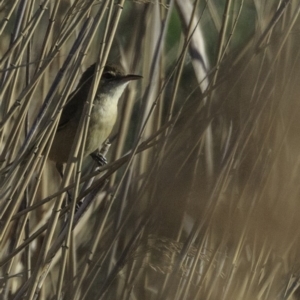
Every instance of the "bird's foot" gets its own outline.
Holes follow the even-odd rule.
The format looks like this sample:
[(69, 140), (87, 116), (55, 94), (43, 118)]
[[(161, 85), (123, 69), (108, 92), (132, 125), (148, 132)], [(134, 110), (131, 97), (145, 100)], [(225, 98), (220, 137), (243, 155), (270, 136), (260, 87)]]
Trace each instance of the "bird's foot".
[(107, 164), (107, 159), (100, 153), (98, 153), (100, 152), (96, 153), (95, 152), (91, 154), (91, 156), (93, 159), (100, 167), (103, 166)]

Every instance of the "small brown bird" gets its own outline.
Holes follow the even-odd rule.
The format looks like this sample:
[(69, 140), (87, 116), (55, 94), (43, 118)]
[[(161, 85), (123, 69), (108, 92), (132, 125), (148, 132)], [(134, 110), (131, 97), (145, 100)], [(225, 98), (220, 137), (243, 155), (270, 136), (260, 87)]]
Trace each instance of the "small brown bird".
[[(130, 81), (142, 78), (142, 76), (130, 74), (126, 75), (120, 67), (107, 65), (104, 69), (94, 100), (94, 104), (92, 109), (85, 147), (84, 156), (88, 156), (97, 150), (109, 136), (117, 119), (118, 107), (117, 109), (118, 102), (125, 88)], [(66, 105), (63, 110), (57, 131), (48, 157), (59, 165), (67, 162), (80, 120), (91, 86), (95, 72), (96, 64), (93, 64), (84, 72), (76, 89), (69, 97)]]

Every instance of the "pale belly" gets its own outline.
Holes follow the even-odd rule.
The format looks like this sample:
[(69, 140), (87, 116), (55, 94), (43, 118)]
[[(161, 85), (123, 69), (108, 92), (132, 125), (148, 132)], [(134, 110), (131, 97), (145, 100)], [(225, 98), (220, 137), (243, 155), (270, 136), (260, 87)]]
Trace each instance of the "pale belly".
[[(99, 109), (96, 104), (92, 112), (90, 120), (86, 143), (85, 146), (84, 156), (87, 156), (99, 148), (103, 144), (110, 134), (112, 130), (116, 120), (117, 114), (117, 107), (108, 107), (104, 110), (105, 109)], [(54, 161), (59, 163), (63, 163), (67, 162), (69, 156), (71, 151), (72, 146), (76, 133), (79, 121), (71, 120), (66, 127), (57, 132), (53, 142), (51, 150), (49, 154), (49, 158)]]
[(84, 156), (86, 156), (90, 154), (96, 150), (103, 144), (110, 134), (112, 130), (115, 123), (115, 118), (112, 119), (114, 120), (108, 120), (105, 122), (92, 122), (92, 119), (91, 121), (88, 132), (85, 148)]

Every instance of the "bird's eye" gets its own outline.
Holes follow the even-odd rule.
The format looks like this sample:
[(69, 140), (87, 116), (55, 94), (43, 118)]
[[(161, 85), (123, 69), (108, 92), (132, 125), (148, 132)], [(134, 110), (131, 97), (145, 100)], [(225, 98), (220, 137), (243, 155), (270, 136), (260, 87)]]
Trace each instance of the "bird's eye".
[(107, 79), (111, 79), (115, 77), (112, 73), (110, 73), (106, 72), (108, 73), (103, 73), (102, 77), (103, 75), (103, 78)]

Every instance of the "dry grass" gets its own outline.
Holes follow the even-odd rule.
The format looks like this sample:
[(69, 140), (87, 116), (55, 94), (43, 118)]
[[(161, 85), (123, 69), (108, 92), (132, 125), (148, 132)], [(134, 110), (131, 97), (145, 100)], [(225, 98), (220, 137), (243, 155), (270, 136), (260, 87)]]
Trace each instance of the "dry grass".
[[(0, 206), (0, 294), (3, 299), (189, 299), (300, 300), (299, 234), (300, 222), (299, 190), (300, 172), (299, 139), (300, 117), (299, 93), (300, 64), (298, 33), (300, 5), (297, 0), (271, 1), (244, 0), (176, 1), (79, 1), (26, 1), (0, 2), (1, 32), (0, 59), (0, 130)], [(98, 170), (90, 159), (82, 160), (81, 141), (84, 141), (86, 117), (82, 119), (81, 130), (73, 147), (73, 158), (68, 161), (62, 181), (58, 176), (52, 163), (47, 158), (62, 107), (84, 70), (96, 60), (102, 66), (108, 61), (122, 64), (126, 70), (143, 75), (143, 81), (130, 84), (120, 106), (120, 119), (113, 133), (118, 133), (108, 153), (109, 164)], [(72, 193), (74, 201), (68, 206), (65, 201), (67, 189)], [(78, 200), (84, 201), (76, 214), (74, 208)]]

